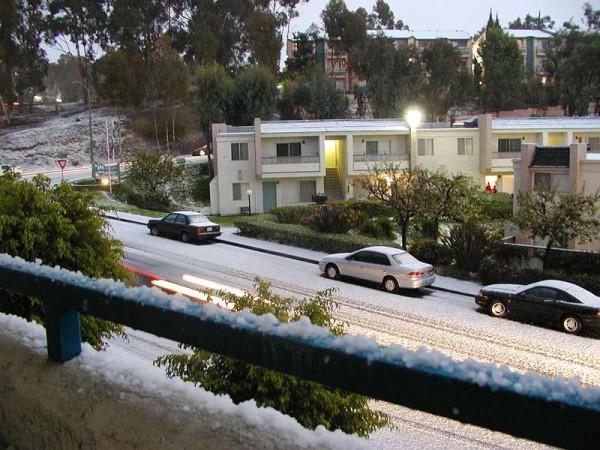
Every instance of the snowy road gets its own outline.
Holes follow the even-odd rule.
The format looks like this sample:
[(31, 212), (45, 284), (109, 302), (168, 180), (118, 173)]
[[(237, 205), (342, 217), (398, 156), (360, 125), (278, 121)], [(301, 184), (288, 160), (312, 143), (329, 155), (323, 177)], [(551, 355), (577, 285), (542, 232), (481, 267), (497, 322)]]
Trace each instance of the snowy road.
[[(278, 293), (298, 297), (311, 296), (318, 290), (336, 286), (335, 300), (340, 304), (335, 314), (340, 319), (349, 323), (349, 333), (373, 336), (382, 344), (396, 343), (412, 349), (423, 346), (438, 350), (457, 359), (471, 358), (476, 360), (501, 364), (519, 371), (531, 371), (551, 376), (578, 377), (586, 384), (600, 385), (600, 340), (585, 337), (569, 336), (557, 331), (506, 320), (494, 319), (478, 311), (472, 298), (458, 295), (432, 291), (416, 296), (394, 295), (366, 286), (339, 281), (332, 281), (322, 277), (316, 265), (233, 247), (223, 244), (189, 245), (173, 240), (151, 237), (143, 226), (111, 220), (115, 236), (124, 242), (128, 264), (160, 274), (170, 280), (183, 284), (181, 275), (189, 274), (239, 288), (251, 289), (255, 277), (260, 277), (271, 282)], [(429, 436), (429, 441), (421, 441), (420, 448), (440, 448), (433, 436), (472, 448), (496, 446), (509, 447), (522, 446), (522, 442), (500, 435), (431, 416), (390, 405), (381, 404), (394, 417), (399, 429)], [(374, 434), (375, 441), (384, 445), (388, 437), (394, 441), (397, 431), (392, 432), (392, 438), (384, 431)]]

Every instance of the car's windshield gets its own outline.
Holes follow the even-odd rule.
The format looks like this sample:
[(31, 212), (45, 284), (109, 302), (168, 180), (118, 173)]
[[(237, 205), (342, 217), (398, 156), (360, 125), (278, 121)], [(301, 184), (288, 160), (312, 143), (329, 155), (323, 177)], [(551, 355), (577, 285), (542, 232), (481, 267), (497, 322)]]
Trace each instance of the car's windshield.
[(400, 253), (393, 255), (393, 259), (399, 264), (408, 264), (416, 262), (418, 262), (418, 260), (408, 253), (404, 252), (406, 253)]
[(188, 216), (189, 222), (191, 224), (198, 223), (202, 223), (207, 221), (206, 217), (202, 215), (195, 215), (193, 216)]

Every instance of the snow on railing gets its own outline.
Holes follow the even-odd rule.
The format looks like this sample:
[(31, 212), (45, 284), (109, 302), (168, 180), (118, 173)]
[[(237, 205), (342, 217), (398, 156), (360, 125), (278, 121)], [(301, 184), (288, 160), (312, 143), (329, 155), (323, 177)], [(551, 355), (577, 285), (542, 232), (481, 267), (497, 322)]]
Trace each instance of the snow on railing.
[(90, 278), (78, 273), (0, 254), (0, 288), (36, 297), (44, 301), (49, 359), (63, 363), (81, 353), (79, 313), (92, 315), (217, 353), (334, 387), (472, 424), (553, 445), (571, 448), (591, 448), (600, 441), (600, 389), (581, 386), (578, 380), (553, 379), (530, 373), (521, 374), (502, 367), (468, 360), (458, 362), (438, 352), (421, 349), (412, 352), (397, 345), (382, 347), (372, 339), (360, 336), (336, 336), (326, 329), (312, 325), (307, 318), (291, 323), (281, 323), (272, 314), (258, 316), (248, 311), (233, 313), (210, 304), (202, 305), (146, 287), (131, 288), (112, 280)]

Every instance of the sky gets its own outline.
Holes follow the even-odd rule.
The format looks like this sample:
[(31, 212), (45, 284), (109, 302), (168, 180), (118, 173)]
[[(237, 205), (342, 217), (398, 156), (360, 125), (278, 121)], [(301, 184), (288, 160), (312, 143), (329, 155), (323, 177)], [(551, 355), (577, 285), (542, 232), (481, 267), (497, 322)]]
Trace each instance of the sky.
[[(461, 30), (473, 34), (481, 29), (486, 23), (490, 10), (497, 11), (502, 26), (506, 26), (508, 22), (518, 17), (523, 17), (528, 13), (536, 16), (539, 10), (544, 15), (549, 15), (560, 27), (563, 22), (573, 18), (579, 23), (583, 13), (583, 5), (586, 0), (497, 0), (493, 1), (479, 0), (387, 0), (396, 18), (400, 19), (412, 29), (417, 30)], [(310, 0), (298, 8), (300, 16), (292, 22), (291, 31), (303, 31), (313, 22), (321, 25), (320, 14), (329, 0)], [(362, 6), (370, 12), (376, 0), (346, 0), (346, 4), (351, 11)], [(596, 9), (600, 8), (600, 0), (591, 0), (592, 5)]]

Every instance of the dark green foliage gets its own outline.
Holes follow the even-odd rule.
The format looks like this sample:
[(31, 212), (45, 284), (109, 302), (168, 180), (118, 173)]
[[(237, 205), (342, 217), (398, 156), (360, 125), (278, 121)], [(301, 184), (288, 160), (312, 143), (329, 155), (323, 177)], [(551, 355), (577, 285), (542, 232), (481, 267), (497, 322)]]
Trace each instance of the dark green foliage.
[(230, 115), (231, 122), (236, 125), (253, 125), (255, 117), (267, 120), (271, 118), (276, 108), (278, 92), (277, 89), (277, 81), (271, 71), (264, 67), (260, 66), (250, 66), (242, 71), (234, 80), (235, 84), (231, 106)]
[(195, 201), (199, 201), (207, 204), (210, 200), (210, 180), (207, 178), (199, 178), (194, 181), (192, 188), (192, 192), (191, 190), (192, 197)]
[(455, 263), (458, 268), (472, 272), (477, 272), (482, 261), (492, 253), (495, 243), (499, 237), (487, 227), (481, 224), (470, 221), (451, 226), (449, 233), (443, 239), (443, 243), (450, 248)]
[(174, 111), (175, 118), (173, 121), (173, 113), (165, 109), (158, 109), (152, 112), (143, 112), (135, 114), (126, 127), (131, 130), (137, 135), (150, 142), (156, 142), (165, 143), (168, 137), (170, 141), (175, 134), (180, 139), (188, 135), (194, 125), (190, 120), (190, 115), (183, 109)]
[(300, 77), (294, 81), (286, 81), (283, 85), (283, 89), (282, 94), (279, 100), (279, 108), (282, 119), (286, 120), (295, 119), (319, 119), (342, 118), (346, 117), (348, 112), (348, 100), (346, 96), (335, 87), (335, 83), (320, 72), (313, 72), (312, 74)]
[[(111, 50), (97, 61), (94, 66), (96, 73), (96, 80), (95, 86), (98, 94), (103, 98), (108, 100), (114, 105), (120, 108), (125, 108), (139, 106), (143, 100), (145, 95), (145, 83), (141, 82), (145, 78), (144, 63), (140, 55), (136, 54), (129, 54), (120, 50)], [(151, 138), (154, 138), (153, 132)], [(151, 130), (154, 131), (153, 125)]]
[(367, 246), (378, 245), (397, 246), (396, 242), (370, 238), (350, 233), (342, 234), (319, 233), (306, 226), (301, 225), (277, 223), (273, 220), (273, 216), (264, 215), (235, 220), (234, 225), (240, 230), (240, 235), (282, 243), (329, 253), (346, 252), (351, 252)]
[(335, 204), (325, 204), (315, 208), (311, 216), (308, 218), (307, 223), (311, 228), (323, 233), (335, 233), (333, 234), (347, 233), (357, 221), (357, 216), (355, 212)]
[(119, 189), (113, 192), (116, 198), (126, 203), (136, 206), (136, 207), (150, 210), (168, 212), (170, 209), (171, 203), (168, 197), (162, 195), (155, 197), (149, 195), (145, 195), (133, 190), (129, 184), (125, 183), (120, 185)]
[(437, 241), (430, 239), (418, 239), (413, 241), (409, 248), (409, 252), (415, 257), (420, 260), (435, 265), (447, 265), (452, 262), (453, 254), (452, 250), (446, 246), (437, 242)]
[[(389, 418), (383, 413), (372, 411), (368, 408), (368, 398), (334, 389), (330, 389), (321, 385), (216, 354), (209, 353), (197, 348), (185, 346), (194, 354), (173, 354), (158, 358), (155, 364), (166, 367), (168, 376), (182, 378), (216, 394), (228, 394), (236, 404), (253, 399), (260, 407), (272, 407), (297, 419), (302, 426), (313, 429), (320, 425), (331, 430), (340, 429), (345, 432), (364, 436), (389, 423)], [(333, 290), (320, 291), (312, 298), (306, 298), (299, 302), (295, 299), (282, 297), (273, 293), (268, 282), (257, 280), (255, 286), (256, 294), (248, 293), (241, 297), (225, 293), (222, 297), (233, 304), (236, 312), (245, 309), (259, 315), (270, 313), (282, 322), (295, 322), (305, 315), (313, 324), (330, 329), (336, 335), (345, 334), (345, 325), (334, 319), (332, 314), (336, 304), (332, 297)]]
[(509, 220), (512, 218), (513, 206), (513, 201), (512, 194), (500, 193), (493, 194), (481, 193), (480, 198), (482, 202), (482, 216), (487, 220), (493, 221), (496, 220)]
[[(30, 183), (13, 175), (1, 175), (0, 180), (0, 252), (21, 257), (29, 262), (40, 258), (45, 265), (58, 265), (69, 270), (80, 270), (83, 274), (93, 277), (103, 277), (129, 281), (132, 277), (119, 264), (124, 253), (120, 242), (112, 238), (108, 224), (94, 209), (94, 195), (89, 192), (76, 192), (67, 182), (50, 189), (48, 179), (37, 177)], [(103, 348), (105, 340), (116, 334), (123, 334), (123, 328), (119, 325), (82, 315), (82, 338), (97, 349)], [(43, 305), (36, 299), (0, 292), (0, 308), (41, 323), (43, 319)]]
[(285, 76), (291, 79), (295, 79), (300, 78), (312, 73), (318, 63), (315, 57), (313, 41), (308, 33), (295, 33), (293, 36), (293, 40), (296, 45), (296, 49), (291, 57), (286, 60), (286, 65)]
[(305, 206), (285, 206), (276, 208), (271, 211), (271, 214), (275, 217), (276, 221), (280, 223), (295, 224), (304, 224), (307, 220), (313, 213), (315, 206), (311, 205)]
[(394, 222), (388, 217), (376, 217), (372, 218), (364, 214), (359, 220), (358, 231), (361, 234), (375, 238), (382, 238), (388, 240), (393, 240), (396, 236), (395, 232), (396, 226)]

